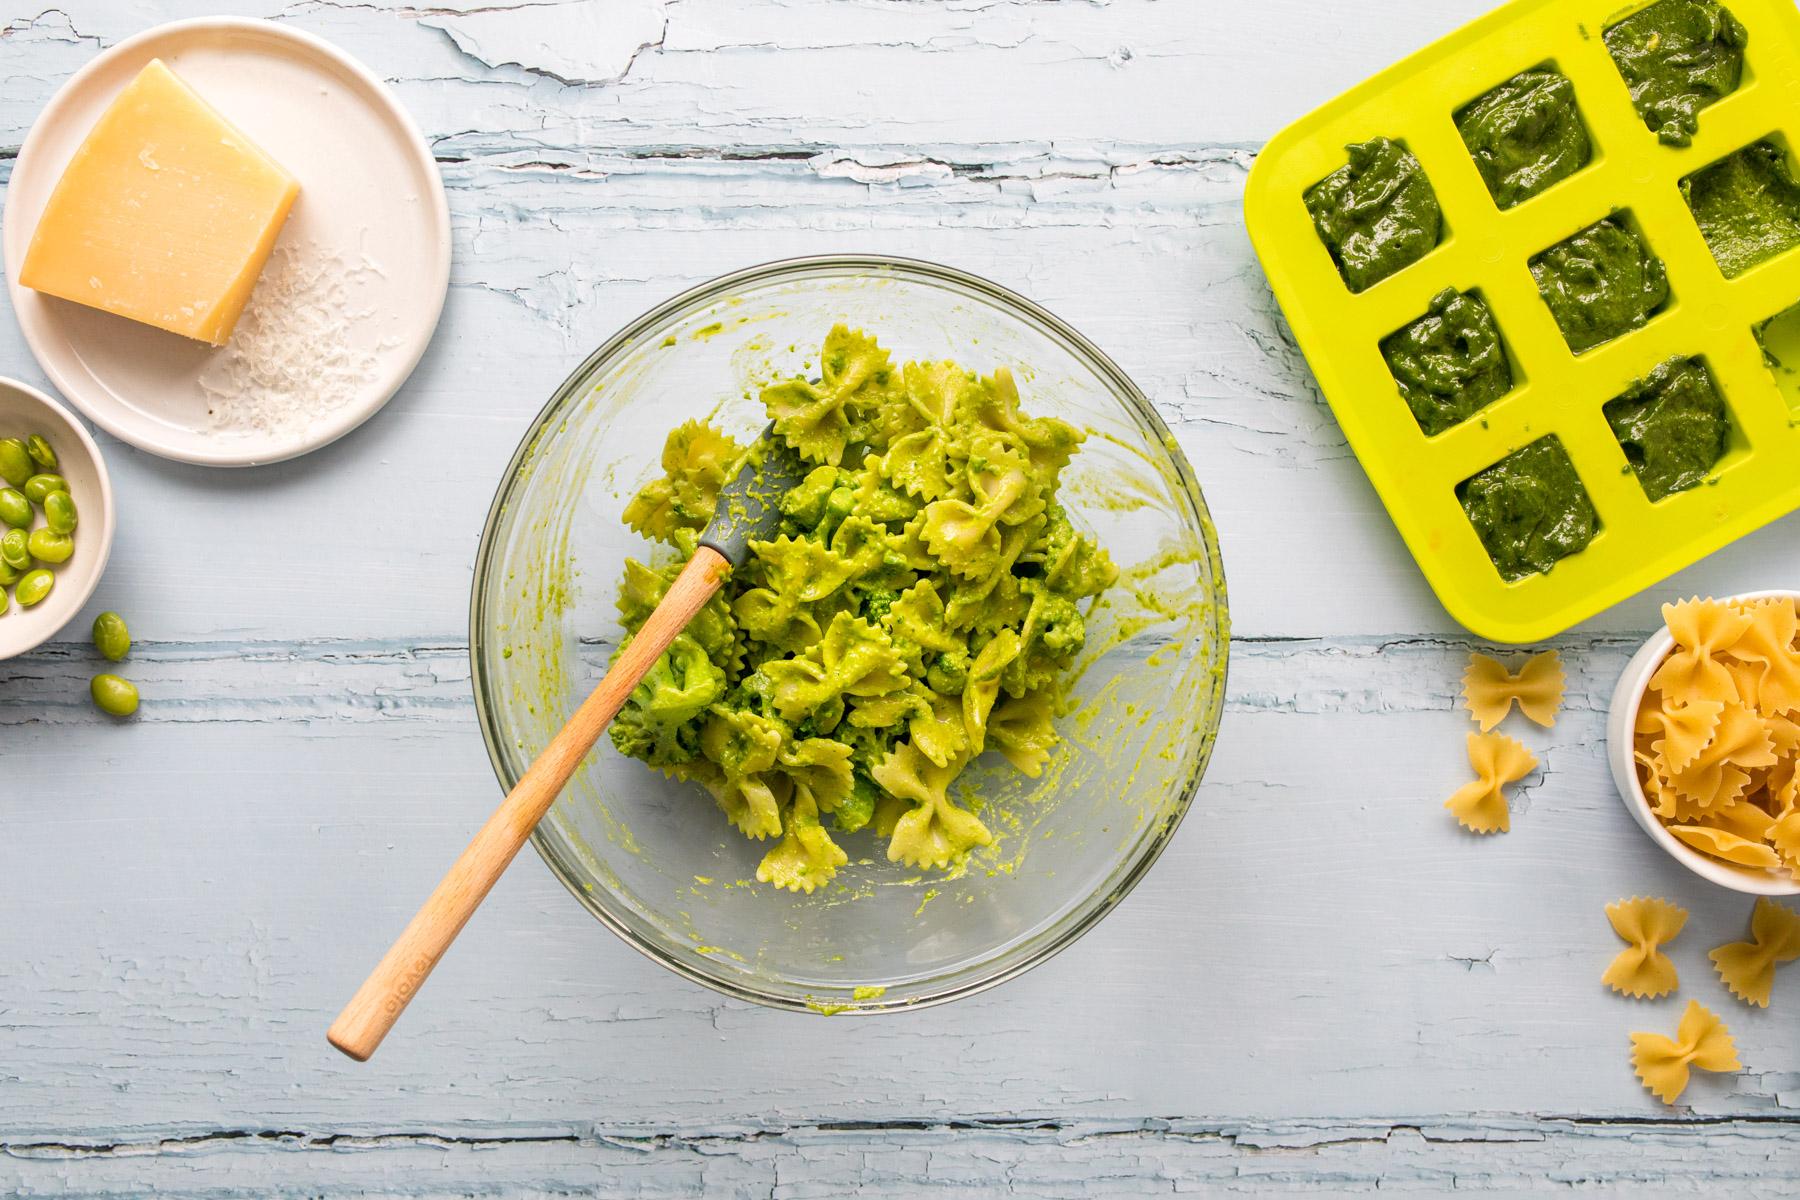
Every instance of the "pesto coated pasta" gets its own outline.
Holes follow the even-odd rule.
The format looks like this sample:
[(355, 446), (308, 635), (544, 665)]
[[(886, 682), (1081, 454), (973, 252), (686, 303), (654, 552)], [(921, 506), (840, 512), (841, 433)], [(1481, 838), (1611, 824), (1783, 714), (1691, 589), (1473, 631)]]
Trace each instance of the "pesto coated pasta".
[[(983, 821), (948, 794), (954, 780), (983, 750), (994, 749), (1027, 776), (1038, 776), (1059, 739), (1051, 723), (1086, 633), (1081, 603), (1112, 585), (1118, 574), (1106, 553), (1073, 526), (1057, 498), (1059, 475), (1082, 440), (1079, 430), (1055, 418), (1026, 416), (1009, 370), (982, 377), (948, 361), (896, 364), (872, 338), (838, 325), (825, 338), (816, 381), (796, 377), (761, 390), (774, 430), (811, 469), (782, 499), (779, 534), (752, 544), (750, 556), (635, 690), (609, 731), (618, 750), (709, 791), (730, 822), (749, 839), (774, 839), (756, 877), (781, 888), (811, 892), (848, 860), (833, 836), (869, 828), (886, 840), (889, 860), (917, 867), (945, 868), (993, 838)], [(665, 474), (644, 487), (624, 510), (628, 525), (674, 550), (663, 563), (626, 563), (617, 604), (629, 641), (695, 548), (721, 489), (752, 449), (695, 420), (670, 433), (661, 458)]]

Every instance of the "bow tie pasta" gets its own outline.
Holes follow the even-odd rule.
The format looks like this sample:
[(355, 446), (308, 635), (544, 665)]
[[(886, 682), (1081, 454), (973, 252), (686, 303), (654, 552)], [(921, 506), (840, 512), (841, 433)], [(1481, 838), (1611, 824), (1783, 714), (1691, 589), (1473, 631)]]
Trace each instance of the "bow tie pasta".
[(1531, 657), (1514, 673), (1492, 656), (1471, 652), (1464, 678), (1463, 702), (1484, 733), (1490, 731), (1505, 719), (1515, 702), (1528, 719), (1545, 728), (1552, 727), (1565, 690), (1566, 679), (1557, 650), (1547, 650)]
[(1641, 700), (1634, 730), (1634, 757), (1646, 799), (1669, 833), (1705, 855), (1743, 867), (1800, 876), (1800, 648), (1800, 609), (1787, 597), (1737, 602), (1692, 599), (1662, 608), (1675, 647), (1657, 670)]
[(1500, 733), (1470, 733), (1467, 739), (1468, 756), (1478, 778), (1459, 789), (1445, 804), (1461, 825), (1473, 832), (1483, 834), (1510, 831), (1510, 816), (1503, 786), (1520, 781), (1538, 766), (1537, 760), (1521, 743)]
[(1734, 1042), (1727, 1028), (1716, 1015), (1695, 1001), (1690, 1001), (1681, 1019), (1674, 1040), (1658, 1033), (1635, 1032), (1630, 1035), (1633, 1067), (1643, 1085), (1666, 1104), (1673, 1104), (1687, 1086), (1691, 1066), (1718, 1073), (1742, 1070)]
[(1615, 958), (1603, 975), (1603, 983), (1617, 992), (1636, 998), (1657, 998), (1674, 992), (1680, 983), (1675, 965), (1660, 949), (1683, 929), (1688, 913), (1665, 899), (1634, 897), (1607, 906), (1605, 911), (1615, 932), (1630, 945)]
[(1726, 944), (1710, 952), (1709, 956), (1726, 987), (1741, 1000), (1758, 1007), (1768, 1008), (1776, 965), (1800, 958), (1800, 915), (1766, 897), (1759, 897), (1754, 906), (1751, 925), (1752, 941)]
[[(894, 364), (872, 337), (837, 326), (824, 340), (818, 378), (777, 381), (760, 394), (775, 431), (812, 469), (781, 499), (781, 527), (771, 539), (751, 542), (749, 558), (634, 692), (610, 731), (618, 750), (704, 788), (743, 836), (772, 843), (756, 873), (762, 882), (810, 894), (849, 859), (834, 838), (867, 828), (887, 840), (886, 858), (913, 867), (946, 868), (994, 838), (953, 788), (964, 769), (988, 748), (1030, 778), (1040, 775), (1060, 740), (1053, 724), (1075, 658), (1086, 642), (1084, 609), (1118, 577), (1106, 552), (1074, 526), (1058, 499), (1059, 476), (1083, 438), (1064, 421), (1024, 414), (1010, 371), (981, 377), (951, 362)], [(700, 421), (672, 430), (662, 456), (663, 474), (635, 495), (623, 514), (631, 528), (672, 548), (664, 563), (627, 562), (617, 604), (628, 638), (640, 628), (692, 552), (724, 486), (749, 448)]]

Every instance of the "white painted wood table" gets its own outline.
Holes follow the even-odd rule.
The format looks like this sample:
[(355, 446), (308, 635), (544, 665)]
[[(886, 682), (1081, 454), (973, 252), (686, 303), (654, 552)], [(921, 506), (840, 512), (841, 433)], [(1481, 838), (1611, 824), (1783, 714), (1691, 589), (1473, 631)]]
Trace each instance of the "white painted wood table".
[[(1557, 640), (1572, 670), (1565, 719), (1531, 741), (1545, 760), (1504, 838), (1465, 837), (1439, 807), (1466, 772), (1455, 678), (1471, 641), (1435, 604), (1362, 476), (1276, 311), (1242, 230), (1240, 192), (1259, 145), (1287, 120), (1487, 7), (1486, 1), (608, 0), (405, 8), (337, 0), (242, 6), (332, 38), (390, 80), (434, 146), (450, 189), (457, 257), (445, 321), (420, 371), (386, 412), (343, 442), (298, 462), (238, 474), (172, 465), (106, 440), (122, 509), (114, 561), (96, 601), (131, 617), (144, 711), (116, 728), (87, 706), (81, 620), (61, 641), (0, 671), (0, 1194), (624, 1194), (726, 1197), (1009, 1193), (1024, 1196), (1598, 1187), (1630, 1193), (1800, 1193), (1800, 970), (1781, 980), (1768, 1013), (1733, 1003), (1707, 969), (1705, 950), (1742, 934), (1750, 903), (1688, 878), (1629, 823), (1604, 770), (1601, 716), (1617, 670), (1669, 595), (1800, 584), (1800, 520), (1783, 521)], [(471, 708), (465, 613), (474, 542), (496, 478), (529, 418), (577, 359), (636, 312), (702, 278), (768, 258), (838, 249), (938, 258), (1013, 286), (1061, 313), (1112, 353), (1156, 401), (1196, 465), (1221, 529), (1236, 632), (1229, 709), (1211, 773), (1168, 855), (1125, 905), (1078, 945), (1027, 977), (952, 1007), (864, 1021), (795, 1017), (720, 999), (633, 955), (580, 910), (531, 854), (518, 862), (374, 1063), (357, 1067), (325, 1046), (326, 1023), (498, 796)], [(1616, 944), (1601, 906), (1634, 892), (1668, 895), (1694, 912), (1674, 951), (1687, 995), (1719, 1009), (1739, 1036), (1744, 1073), (1699, 1077), (1674, 1111), (1646, 1096), (1627, 1067), (1628, 1030), (1674, 1027), (1680, 1003), (1631, 1005), (1598, 983)], [(159, 20), (212, 10), (186, 0), (0, 2), (0, 175), (55, 86), (103, 47)], [(0, 321), (0, 372), (43, 382), (10, 320)]]

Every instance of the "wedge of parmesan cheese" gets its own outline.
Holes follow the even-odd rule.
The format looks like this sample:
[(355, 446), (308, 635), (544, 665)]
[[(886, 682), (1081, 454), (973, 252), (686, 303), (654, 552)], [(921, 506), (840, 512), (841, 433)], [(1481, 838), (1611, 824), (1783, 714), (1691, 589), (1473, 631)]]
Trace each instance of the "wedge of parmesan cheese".
[(296, 179), (214, 110), (160, 60), (152, 60), (116, 98), (75, 153), (34, 232), (19, 278), (26, 287), (215, 345), (227, 343), (300, 190)]

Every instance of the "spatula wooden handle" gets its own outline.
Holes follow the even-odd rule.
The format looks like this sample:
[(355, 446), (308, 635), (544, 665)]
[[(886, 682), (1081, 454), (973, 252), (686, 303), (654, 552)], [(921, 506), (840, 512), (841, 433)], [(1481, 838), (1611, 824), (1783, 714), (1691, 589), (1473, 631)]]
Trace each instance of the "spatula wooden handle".
[(350, 1058), (364, 1062), (374, 1052), (447, 949), (526, 841), (595, 742), (651, 667), (721, 586), (731, 566), (717, 551), (701, 546), (599, 684), (519, 780), (331, 1026), (327, 1039)]

